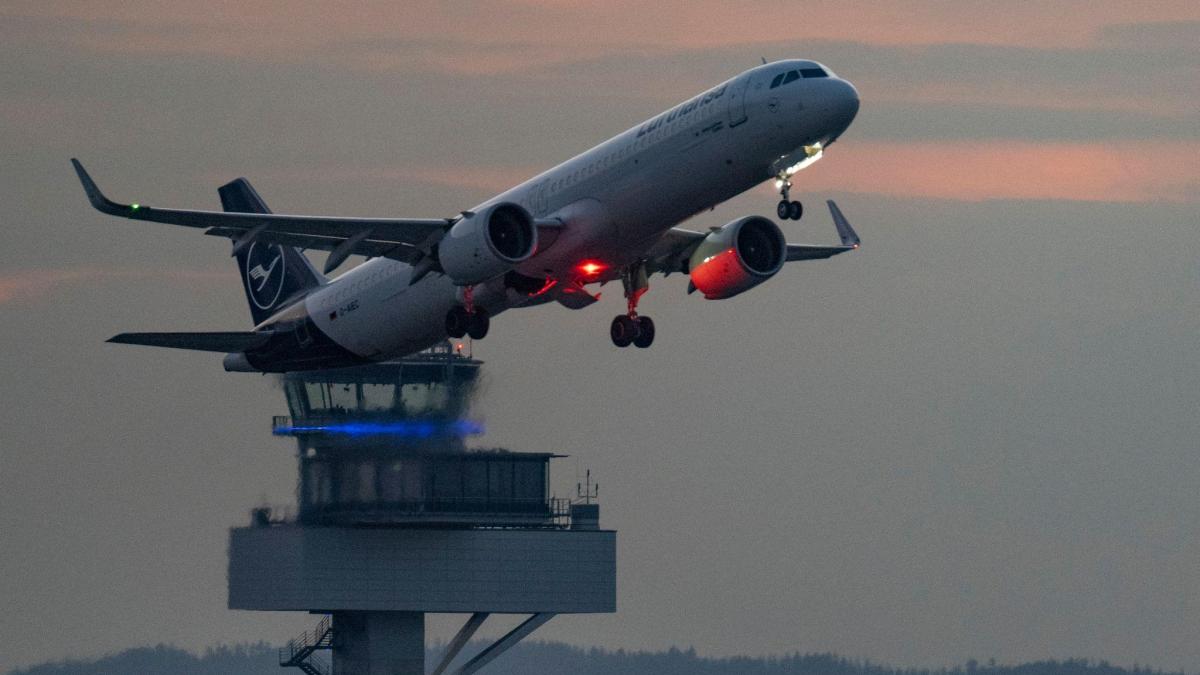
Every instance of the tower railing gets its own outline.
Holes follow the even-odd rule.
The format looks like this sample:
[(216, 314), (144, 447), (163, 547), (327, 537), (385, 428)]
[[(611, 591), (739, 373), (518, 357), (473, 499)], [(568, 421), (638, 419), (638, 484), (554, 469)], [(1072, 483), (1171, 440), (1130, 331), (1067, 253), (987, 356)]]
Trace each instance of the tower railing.
[[(523, 513), (536, 517), (537, 521), (524, 522), (523, 527), (545, 527), (567, 529), (571, 527), (572, 504), (577, 501), (569, 498), (551, 497), (545, 500), (531, 500), (519, 503), (524, 508), (511, 511), (512, 505), (506, 502), (492, 502), (489, 507), (482, 507), (480, 500), (437, 500), (414, 502), (410, 515), (417, 516), (429, 509), (428, 513), (444, 515), (456, 513), (479, 516), (499, 515), (519, 515)], [(261, 505), (251, 510), (251, 524), (258, 527), (295, 524), (299, 520), (296, 508), (290, 505)], [(373, 504), (357, 504), (353, 505), (333, 504), (311, 507), (310, 518), (335, 517), (355, 513), (369, 513), (373, 507), (385, 513), (401, 504), (393, 502), (378, 502)], [(445, 508), (449, 503), (457, 507), (439, 511), (432, 510), (438, 507)], [(496, 526), (484, 519), (479, 526)], [(462, 506), (471, 504), (469, 509)]]

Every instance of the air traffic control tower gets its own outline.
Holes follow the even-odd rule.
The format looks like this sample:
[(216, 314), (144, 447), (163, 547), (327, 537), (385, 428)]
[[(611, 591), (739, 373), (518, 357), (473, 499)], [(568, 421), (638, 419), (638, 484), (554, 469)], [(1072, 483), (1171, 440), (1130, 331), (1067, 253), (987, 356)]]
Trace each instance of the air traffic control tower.
[[(299, 472), (296, 510), (254, 509), (249, 526), (230, 530), (227, 604), (232, 610), (301, 611), (323, 615), (315, 627), (280, 651), (280, 663), (313, 675), (425, 675), (425, 613), (465, 614), (465, 623), (431, 673), (474, 673), (555, 615), (615, 612), (615, 532), (599, 529), (599, 511), (589, 492), (577, 500), (554, 499), (548, 489), (551, 454), (468, 449), (463, 437), (483, 431), (464, 417), (482, 364), (446, 346), (402, 360), (348, 369), (287, 374), (281, 378), (291, 416), (274, 418), (273, 433), (297, 439)], [(530, 615), (519, 626), (454, 670), (448, 669), (476, 630), (493, 613)], [(322, 657), (329, 650), (333, 667)]]

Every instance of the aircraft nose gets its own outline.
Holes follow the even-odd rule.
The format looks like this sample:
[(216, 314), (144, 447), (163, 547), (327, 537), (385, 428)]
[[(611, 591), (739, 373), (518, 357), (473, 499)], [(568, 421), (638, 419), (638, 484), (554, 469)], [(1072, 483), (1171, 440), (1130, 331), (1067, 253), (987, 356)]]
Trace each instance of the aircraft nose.
[(830, 108), (831, 123), (836, 127), (837, 131), (835, 135), (840, 135), (852, 122), (856, 116), (859, 109), (860, 101), (858, 91), (850, 82), (839, 78), (832, 81), (833, 89)]

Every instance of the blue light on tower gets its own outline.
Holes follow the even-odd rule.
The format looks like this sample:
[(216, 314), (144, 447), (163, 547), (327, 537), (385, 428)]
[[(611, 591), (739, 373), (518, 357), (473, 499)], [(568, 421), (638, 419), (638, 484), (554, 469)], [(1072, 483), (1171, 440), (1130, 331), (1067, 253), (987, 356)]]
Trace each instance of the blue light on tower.
[(460, 438), (484, 434), (484, 425), (480, 422), (469, 420), (439, 421), (418, 421), (409, 420), (390, 422), (353, 422), (312, 425), (282, 425), (273, 429), (273, 434), (283, 436), (301, 434), (322, 434), (341, 435), (353, 437), (372, 436), (386, 436), (421, 439), (452, 437)]

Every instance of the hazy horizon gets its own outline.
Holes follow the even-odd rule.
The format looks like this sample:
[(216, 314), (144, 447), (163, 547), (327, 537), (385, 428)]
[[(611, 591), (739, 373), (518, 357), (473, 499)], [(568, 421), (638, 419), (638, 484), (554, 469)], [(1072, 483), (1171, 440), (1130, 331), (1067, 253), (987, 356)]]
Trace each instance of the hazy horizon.
[[(852, 659), (829, 653), (789, 653), (763, 657), (735, 656), (716, 658), (700, 656), (693, 647), (673, 647), (652, 651), (629, 651), (577, 646), (528, 638), (487, 666), (489, 675), (526, 675), (530, 673), (555, 673), (640, 675), (650, 673), (657, 675), (744, 675), (751, 673), (762, 675), (1183, 675), (1152, 668), (1127, 669), (1104, 662), (1076, 659), (1007, 664), (972, 659), (948, 668), (914, 669)], [(214, 646), (195, 654), (163, 645), (130, 649), (96, 659), (49, 663), (14, 671), (11, 675), (108, 675), (113, 672), (135, 672), (149, 675), (186, 673), (190, 675), (264, 675), (277, 672), (277, 648), (265, 643)], [(435, 643), (425, 648), (427, 662), (436, 663), (444, 651), (445, 643)], [(466, 644), (460, 659), (468, 659), (490, 644), (479, 640)], [(327, 654), (318, 653), (316, 658), (327, 665)]]

